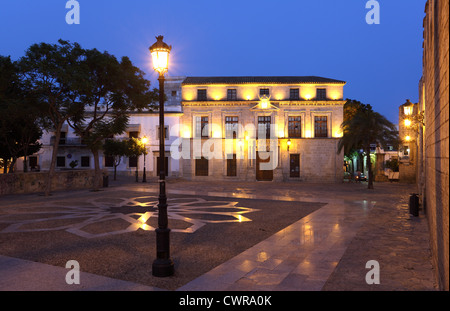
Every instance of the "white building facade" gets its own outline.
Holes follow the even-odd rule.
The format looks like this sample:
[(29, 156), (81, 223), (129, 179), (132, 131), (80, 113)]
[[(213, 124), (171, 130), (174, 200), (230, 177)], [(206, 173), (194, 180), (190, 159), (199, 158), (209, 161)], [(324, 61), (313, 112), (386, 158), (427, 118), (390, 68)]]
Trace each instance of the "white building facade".
[[(301, 76), (297, 77), (167, 77), (165, 84), (166, 103), (165, 114), (166, 139), (165, 143), (166, 173), (168, 177), (180, 177), (190, 180), (298, 181), (313, 182), (342, 182), (344, 161), (342, 152), (337, 152), (338, 141), (342, 135), (341, 126), (343, 119), (343, 88), (346, 82), (322, 77)], [(123, 158), (117, 169), (117, 175), (142, 176), (144, 165), (148, 177), (158, 176), (159, 142), (159, 112), (130, 113), (130, 121), (126, 132), (114, 138), (121, 139), (146, 137), (148, 155), (137, 158)], [(57, 170), (71, 169), (71, 161), (77, 161), (76, 169), (94, 169), (93, 155), (68, 125), (64, 125), (58, 151)], [(55, 133), (46, 132), (41, 140), (43, 147), (38, 154), (28, 157), (28, 167), (32, 170), (49, 170)], [(100, 153), (100, 167), (113, 172), (114, 168), (111, 159)], [(16, 166), (20, 172), (24, 164), (19, 160)]]
[(340, 182), (343, 177), (343, 153), (337, 153), (338, 141), (342, 135), (341, 126), (343, 119), (343, 88), (346, 82), (322, 77), (187, 77), (182, 84), (182, 104), (183, 113), (180, 123), (181, 148), (183, 152), (180, 158), (181, 176), (187, 179), (198, 180), (293, 181), (324, 182)]

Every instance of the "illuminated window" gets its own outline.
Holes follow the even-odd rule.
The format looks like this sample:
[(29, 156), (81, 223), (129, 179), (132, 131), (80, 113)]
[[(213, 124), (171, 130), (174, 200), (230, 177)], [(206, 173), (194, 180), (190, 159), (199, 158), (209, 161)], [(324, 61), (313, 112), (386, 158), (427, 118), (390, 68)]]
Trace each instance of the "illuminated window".
[(202, 116), (200, 117), (196, 117), (196, 137), (207, 138), (209, 137), (209, 128), (208, 124), (209, 120), (208, 116)]
[(207, 90), (205, 89), (198, 89), (197, 92), (197, 97), (198, 101), (206, 101), (207, 99)]
[(235, 89), (227, 89), (227, 100), (231, 101), (233, 100), (237, 100), (237, 90)]
[(268, 88), (261, 88), (260, 91), (260, 96), (267, 95), (267, 96), (270, 95), (270, 92)]
[(225, 118), (225, 137), (227, 138), (231, 138), (236, 139), (238, 130), (238, 117), (236, 116), (228, 116), (226, 117)]
[(315, 121), (314, 133), (316, 138), (328, 137), (327, 124), (327, 116), (315, 116)]
[(258, 137), (263, 138), (264, 138), (264, 134), (266, 139), (269, 139), (270, 137), (271, 117), (269, 116), (259, 116), (258, 119)]
[(292, 116), (288, 117), (288, 137), (293, 138), (300, 138), (301, 136), (301, 117), (299, 116)]
[(327, 98), (327, 93), (325, 88), (319, 88), (317, 89), (316, 98), (318, 100), (326, 100)]
[(299, 100), (299, 88), (294, 88), (292, 89), (291, 87), (290, 92), (290, 100)]

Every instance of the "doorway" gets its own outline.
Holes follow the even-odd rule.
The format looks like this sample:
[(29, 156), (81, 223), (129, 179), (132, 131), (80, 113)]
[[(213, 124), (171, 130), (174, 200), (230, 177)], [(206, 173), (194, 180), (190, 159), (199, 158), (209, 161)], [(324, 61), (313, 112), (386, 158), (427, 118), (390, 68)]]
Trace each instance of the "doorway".
[[(267, 170), (269, 169), (262, 169), (261, 165), (265, 163), (270, 163), (272, 156), (272, 152), (263, 152), (260, 151), (256, 152), (256, 180), (259, 181), (272, 181), (273, 179), (273, 169)], [(266, 165), (262, 166), (264, 167), (264, 166), (268, 166)]]

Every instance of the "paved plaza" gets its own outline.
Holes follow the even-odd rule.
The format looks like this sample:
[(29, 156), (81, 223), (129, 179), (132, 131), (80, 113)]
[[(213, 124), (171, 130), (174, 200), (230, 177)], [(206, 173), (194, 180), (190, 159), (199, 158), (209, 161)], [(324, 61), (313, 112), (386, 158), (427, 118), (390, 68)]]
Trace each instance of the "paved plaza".
[[(168, 180), (169, 226), (171, 230), (171, 256), (175, 264), (175, 275), (167, 278), (156, 278), (151, 275), (151, 265), (156, 255), (154, 230), (157, 226), (158, 183), (151, 180), (147, 183), (137, 183), (125, 177), (119, 177), (119, 181), (110, 183), (109, 187), (96, 192), (85, 190), (53, 193), (49, 198), (38, 194), (4, 196), (0, 198), (0, 290), (134, 290), (153, 291), (158, 290), (201, 291), (341, 291), (381, 290), (398, 291), (436, 290), (430, 256), (427, 222), (422, 209), (419, 217), (409, 216), (408, 207), (409, 194), (416, 191), (414, 185), (394, 183), (375, 183), (375, 190), (368, 190), (366, 183), (318, 184), (258, 182), (193, 182), (178, 180)], [(66, 262), (75, 260), (81, 265), (80, 285), (67, 285), (66, 280)], [(369, 271), (365, 263), (374, 259), (380, 264), (380, 284), (367, 284), (366, 275)]]

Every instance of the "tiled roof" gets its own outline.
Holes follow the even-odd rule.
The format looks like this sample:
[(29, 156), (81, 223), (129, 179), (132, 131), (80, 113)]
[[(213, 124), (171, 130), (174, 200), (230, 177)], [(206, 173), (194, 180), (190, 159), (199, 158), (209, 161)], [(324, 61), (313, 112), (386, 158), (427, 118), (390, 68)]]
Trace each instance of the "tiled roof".
[(313, 83), (326, 83), (345, 84), (345, 81), (338, 80), (315, 76), (233, 76), (222, 76), (220, 77), (188, 77), (183, 81), (182, 85), (192, 85), (215, 84), (267, 84), (271, 83), (276, 84), (290, 84)]

